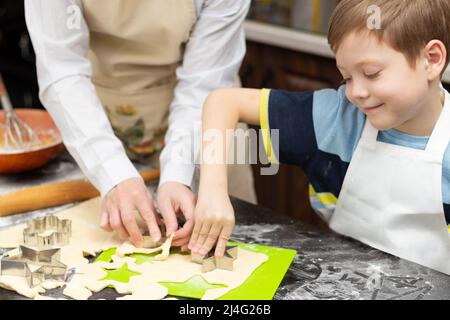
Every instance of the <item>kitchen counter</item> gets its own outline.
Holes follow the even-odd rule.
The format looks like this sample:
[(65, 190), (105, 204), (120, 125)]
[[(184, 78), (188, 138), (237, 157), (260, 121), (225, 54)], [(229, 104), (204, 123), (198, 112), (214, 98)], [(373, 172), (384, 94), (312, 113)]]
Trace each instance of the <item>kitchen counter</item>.
[[(371, 248), (353, 240), (299, 222), (265, 208), (252, 205), (236, 199), (231, 200), (236, 213), (236, 226), (231, 240), (241, 242), (295, 249), (298, 253), (278, 289), (274, 298), (278, 300), (319, 299), (357, 300), (434, 299), (450, 299), (450, 277), (440, 273)], [(1, 191), (17, 189), (23, 186), (30, 186), (39, 183), (47, 182), (69, 177), (78, 177), (81, 173), (66, 153), (40, 171), (18, 177), (0, 177)], [(71, 205), (49, 209), (10, 217), (0, 218), (0, 227), (18, 223), (31, 216), (36, 217), (56, 212)], [(112, 299), (118, 296), (113, 289), (106, 289), (94, 295), (90, 299)], [(27, 299), (13, 292), (0, 288), (0, 300), (9, 299)], [(61, 289), (54, 289), (46, 292), (49, 296), (62, 297)], [(150, 184), (150, 188), (153, 192), (157, 184)]]

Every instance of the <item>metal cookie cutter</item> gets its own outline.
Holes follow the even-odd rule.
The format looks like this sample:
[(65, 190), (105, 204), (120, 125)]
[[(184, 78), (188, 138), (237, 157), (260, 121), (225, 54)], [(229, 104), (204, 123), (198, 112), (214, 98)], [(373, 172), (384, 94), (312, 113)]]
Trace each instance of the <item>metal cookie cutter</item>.
[[(159, 221), (158, 226), (160, 229), (161, 233), (161, 237), (159, 241), (155, 242), (151, 237), (149, 234), (148, 230), (144, 230), (142, 231), (143, 237), (143, 247), (146, 248), (154, 248), (159, 247), (164, 244), (167, 239), (166, 228), (162, 215), (158, 209), (157, 208), (158, 219)], [(180, 228), (184, 225), (186, 221), (183, 217), (177, 216), (177, 221)]]
[(238, 246), (227, 246), (223, 257), (215, 257), (214, 255), (215, 247), (205, 256), (195, 254), (191, 254), (191, 261), (197, 263), (202, 264), (202, 272), (208, 272), (212, 271), (216, 269), (220, 269), (232, 271), (233, 269), (233, 262), (237, 259), (238, 255)]
[(6, 252), (1, 260), (0, 275), (21, 276), (26, 278), (29, 286), (34, 287), (47, 279), (65, 281), (67, 270), (67, 266), (59, 261), (60, 255), (60, 248), (39, 250), (20, 245), (19, 248)]
[(143, 248), (154, 248), (159, 247), (164, 244), (164, 243), (167, 239), (166, 234), (166, 230), (165, 226), (163, 222), (157, 226), (160, 228), (161, 232), (161, 236), (160, 240), (156, 241), (154, 241), (147, 231), (143, 231)]
[(23, 237), (25, 245), (34, 246), (39, 248), (43, 248), (51, 246), (63, 246), (68, 244), (71, 236), (71, 220), (67, 219), (62, 219), (62, 220), (55, 216), (48, 216), (40, 219), (34, 219), (27, 222), (27, 226), (23, 232)]

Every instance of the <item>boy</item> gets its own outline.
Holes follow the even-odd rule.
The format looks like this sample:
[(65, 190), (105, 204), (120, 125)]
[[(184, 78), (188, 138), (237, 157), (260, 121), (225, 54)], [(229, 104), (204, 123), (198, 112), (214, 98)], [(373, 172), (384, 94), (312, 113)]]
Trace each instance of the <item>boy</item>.
[[(317, 201), (324, 194), (330, 193), (339, 200), (320, 211), (328, 218), (331, 229), (376, 248), (445, 273), (450, 275), (450, 241), (447, 225), (450, 221), (450, 96), (440, 85), (441, 77), (449, 62), (447, 52), (450, 46), (450, 3), (446, 0), (341, 0), (330, 19), (329, 42), (336, 55), (337, 65), (346, 83), (337, 90), (323, 90), (311, 93), (292, 93), (275, 90), (232, 89), (216, 91), (205, 102), (203, 118), (203, 131), (233, 129), (239, 120), (253, 124), (261, 123), (262, 129), (279, 129), (279, 146), (271, 143), (270, 136), (264, 138), (269, 157), (273, 160), (299, 165), (305, 170), (314, 189), (313, 195)], [(202, 161), (199, 196), (195, 214), (195, 226), (189, 245), (193, 253), (204, 254), (217, 242), (215, 254), (221, 256), (234, 224), (234, 213), (226, 191), (226, 165), (209, 163)], [(369, 13), (375, 10), (380, 13), (379, 28), (374, 28)]]

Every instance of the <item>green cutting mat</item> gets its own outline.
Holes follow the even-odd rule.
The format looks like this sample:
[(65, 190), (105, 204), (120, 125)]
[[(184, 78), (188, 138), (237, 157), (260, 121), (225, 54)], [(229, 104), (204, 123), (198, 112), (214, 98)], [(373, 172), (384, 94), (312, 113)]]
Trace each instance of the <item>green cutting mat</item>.
[[(241, 248), (249, 251), (267, 254), (268, 260), (256, 269), (252, 275), (240, 286), (232, 290), (219, 298), (219, 300), (271, 300), (294, 258), (296, 254), (295, 250), (248, 244), (230, 242), (229, 245), (237, 245)], [(214, 288), (221, 288), (226, 286), (219, 284), (209, 284), (199, 274), (182, 283), (170, 282), (160, 282), (169, 289), (169, 295), (174, 296), (200, 299), (206, 290)], [(123, 282), (128, 282), (129, 278), (137, 273), (128, 270), (126, 263), (120, 269), (114, 270), (105, 270), (108, 275), (104, 278)], [(136, 263), (140, 264), (151, 260), (157, 253), (149, 255), (135, 254), (129, 256), (136, 258)], [(103, 252), (95, 261), (111, 261), (111, 257), (115, 252), (115, 247)], [(171, 253), (182, 253), (176, 249), (171, 249)]]

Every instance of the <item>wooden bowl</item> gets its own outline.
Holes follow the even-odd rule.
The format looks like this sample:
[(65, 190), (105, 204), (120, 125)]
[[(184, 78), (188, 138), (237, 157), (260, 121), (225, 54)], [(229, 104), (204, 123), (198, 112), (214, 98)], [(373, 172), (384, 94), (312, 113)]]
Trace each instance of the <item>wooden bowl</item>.
[[(14, 109), (19, 118), (31, 127), (38, 136), (45, 136), (47, 140), (51, 135), (51, 141), (41, 146), (31, 148), (28, 150), (21, 150), (13, 151), (2, 149), (0, 144), (0, 174), (10, 174), (30, 171), (40, 168), (61, 153), (64, 149), (60, 133), (47, 111), (43, 110), (21, 108), (23, 109)], [(0, 124), (4, 130), (5, 116), (5, 112), (0, 110)], [(4, 138), (1, 135), (1, 140)]]

